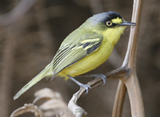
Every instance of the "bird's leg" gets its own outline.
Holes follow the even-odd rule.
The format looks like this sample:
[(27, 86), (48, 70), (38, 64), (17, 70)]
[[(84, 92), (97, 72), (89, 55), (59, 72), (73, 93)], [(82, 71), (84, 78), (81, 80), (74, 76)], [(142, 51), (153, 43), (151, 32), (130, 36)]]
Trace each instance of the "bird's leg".
[(88, 90), (92, 88), (89, 86), (90, 85), (80, 83), (80, 82), (73, 78), (74, 77), (68, 76), (71, 80), (81, 87), (85, 88), (86, 92), (86, 94), (88, 94)]
[(101, 74), (93, 74), (88, 76), (91, 76), (89, 77), (102, 78), (103, 82), (103, 84), (106, 84), (107, 80), (105, 75)]

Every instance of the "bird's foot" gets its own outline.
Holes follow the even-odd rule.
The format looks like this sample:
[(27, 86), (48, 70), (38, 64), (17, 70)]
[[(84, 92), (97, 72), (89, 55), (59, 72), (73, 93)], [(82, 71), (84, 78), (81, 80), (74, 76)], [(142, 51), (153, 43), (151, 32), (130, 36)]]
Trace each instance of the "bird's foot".
[(91, 90), (91, 87), (89, 85), (80, 83), (80, 82), (73, 78), (74, 77), (68, 76), (70, 79), (82, 88), (85, 88), (86, 92), (87, 95), (90, 88)]
[(97, 78), (102, 78), (103, 82), (103, 84), (106, 84), (107, 80), (105, 75), (101, 74), (93, 74), (89, 76)]
[(88, 85), (86, 84), (82, 84), (82, 82), (80, 86), (81, 88), (85, 88), (86, 92), (85, 94), (88, 94), (89, 90), (90, 89), (92, 88)]

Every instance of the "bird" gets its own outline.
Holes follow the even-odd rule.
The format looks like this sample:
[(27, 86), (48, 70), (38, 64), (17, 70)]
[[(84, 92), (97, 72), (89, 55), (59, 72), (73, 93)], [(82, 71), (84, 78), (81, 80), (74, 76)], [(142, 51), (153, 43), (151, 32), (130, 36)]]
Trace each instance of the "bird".
[[(50, 63), (37, 75), (22, 88), (13, 98), (14, 100), (18, 98), (30, 88), (38, 82), (44, 78), (50, 77), (54, 78), (57, 76), (64, 77), (65, 80), (71, 79), (73, 81), (81, 87), (85, 87), (87, 93), (90, 87), (86, 84), (82, 84), (73, 77), (81, 75), (90, 71), (96, 68), (106, 61), (108, 59), (112, 52), (115, 45), (119, 40), (120, 38), (127, 26), (135, 26), (136, 24), (137, 23), (129, 22), (125, 21), (123, 17), (118, 13), (114, 11), (110, 11), (108, 12), (104, 12), (97, 14), (96, 14), (89, 18), (80, 26), (67, 36), (61, 44), (58, 50)], [(106, 77), (102, 74), (93, 75), (96, 77), (101, 77), (105, 83), (105, 81)]]

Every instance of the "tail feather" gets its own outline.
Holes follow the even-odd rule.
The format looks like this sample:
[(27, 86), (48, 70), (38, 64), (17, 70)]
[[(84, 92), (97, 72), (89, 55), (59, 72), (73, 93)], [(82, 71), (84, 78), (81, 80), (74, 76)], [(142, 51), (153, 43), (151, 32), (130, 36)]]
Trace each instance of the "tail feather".
[(47, 65), (43, 71), (42, 71), (30, 81), (12, 98), (15, 100), (18, 98), (30, 88), (35, 84), (41, 80), (45, 77), (48, 76), (48, 77), (53, 75), (52, 72), (52, 68), (50, 63), (49, 65)]

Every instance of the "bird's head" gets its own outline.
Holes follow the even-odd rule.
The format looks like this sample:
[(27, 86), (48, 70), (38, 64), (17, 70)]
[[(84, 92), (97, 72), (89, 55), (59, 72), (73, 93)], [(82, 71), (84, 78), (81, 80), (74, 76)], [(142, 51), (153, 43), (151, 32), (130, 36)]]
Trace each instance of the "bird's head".
[(126, 27), (127, 26), (131, 26), (136, 25), (136, 24), (132, 22), (128, 22), (124, 20), (121, 16), (121, 15), (116, 12), (112, 11), (108, 11), (110, 12), (105, 12), (94, 15), (87, 20), (87, 22), (90, 22), (90, 25), (93, 26), (99, 26), (100, 30), (102, 30), (108, 28), (112, 28), (124, 26)]
[[(127, 26), (132, 26), (136, 25), (136, 23), (130, 22), (125, 21), (121, 15), (116, 12), (112, 11), (108, 11), (110, 12), (105, 12), (94, 15), (87, 20), (86, 22), (89, 26), (86, 27), (90, 27), (91, 30), (98, 33), (102, 34), (104, 36), (108, 36), (106, 37), (113, 41), (113, 43), (117, 43), (117, 42)], [(111, 39), (109, 38), (113, 38)]]

